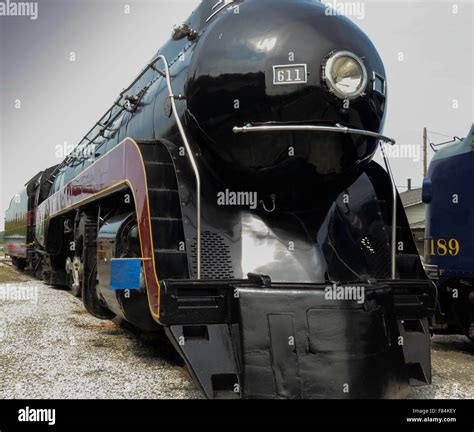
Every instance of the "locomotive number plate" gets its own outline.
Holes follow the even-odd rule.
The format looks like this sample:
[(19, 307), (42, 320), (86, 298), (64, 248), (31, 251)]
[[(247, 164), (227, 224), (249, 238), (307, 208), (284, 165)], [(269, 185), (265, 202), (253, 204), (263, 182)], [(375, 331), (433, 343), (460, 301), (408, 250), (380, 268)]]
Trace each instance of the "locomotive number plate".
[(279, 65), (273, 66), (273, 84), (276, 85), (304, 84), (307, 83), (307, 64), (293, 64), (289, 65)]

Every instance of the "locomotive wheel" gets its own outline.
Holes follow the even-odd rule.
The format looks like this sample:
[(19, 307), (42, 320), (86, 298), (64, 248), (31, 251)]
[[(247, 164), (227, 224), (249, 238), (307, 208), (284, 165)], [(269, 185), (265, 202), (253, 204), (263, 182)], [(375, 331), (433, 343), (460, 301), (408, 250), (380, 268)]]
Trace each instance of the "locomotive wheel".
[(81, 258), (74, 256), (73, 260), (67, 259), (71, 261), (66, 265), (69, 267), (68, 282), (69, 288), (71, 292), (75, 297), (80, 298), (82, 295), (82, 288), (83, 268), (83, 264)]
[(72, 259), (68, 257), (66, 264), (66, 270), (68, 274), (68, 285), (71, 292), (75, 297), (80, 298), (82, 295), (83, 271), (83, 236), (80, 236), (76, 241), (76, 245), (79, 249), (75, 251), (74, 257)]
[(97, 218), (91, 213), (81, 213), (80, 226), (82, 230), (82, 261), (83, 267), (82, 290), (82, 298), (85, 309), (92, 315), (100, 319), (113, 319), (115, 316), (106, 306), (104, 302), (100, 297), (97, 290), (97, 238)]

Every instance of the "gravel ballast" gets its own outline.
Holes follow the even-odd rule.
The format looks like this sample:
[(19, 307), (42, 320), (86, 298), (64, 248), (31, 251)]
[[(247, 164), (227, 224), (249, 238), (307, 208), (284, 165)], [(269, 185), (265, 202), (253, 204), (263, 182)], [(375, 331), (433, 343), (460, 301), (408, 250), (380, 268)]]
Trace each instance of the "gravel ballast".
[[(89, 315), (84, 309), (80, 300), (72, 296), (68, 291), (53, 288), (21, 274), (21, 279), (10, 283), (0, 283), (0, 398), (7, 399), (11, 398), (106, 399), (127, 398), (178, 399), (203, 398), (202, 394), (190, 378), (179, 357), (164, 336), (151, 337), (137, 334), (134, 330), (124, 328), (111, 321), (101, 321)], [(474, 345), (464, 336), (435, 336), (432, 341), (433, 385), (413, 388), (409, 397), (414, 399), (437, 398), (474, 398)]]

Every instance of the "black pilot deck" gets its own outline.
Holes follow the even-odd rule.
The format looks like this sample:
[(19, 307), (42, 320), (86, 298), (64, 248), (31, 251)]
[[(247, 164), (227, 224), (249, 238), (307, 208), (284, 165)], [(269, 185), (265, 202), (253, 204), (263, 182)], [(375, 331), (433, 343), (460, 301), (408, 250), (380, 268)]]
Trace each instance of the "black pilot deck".
[(168, 335), (209, 398), (233, 395), (248, 398), (390, 398), (405, 396), (410, 385), (431, 383), (431, 375), (428, 319), (433, 309), (430, 293), (433, 288), (431, 282), (409, 281), (378, 281), (340, 285), (340, 289), (355, 293), (355, 286), (365, 294), (363, 298), (349, 300), (329, 299), (334, 286), (321, 284), (273, 284), (268, 276), (250, 275), (248, 280), (221, 281), (178, 281), (168, 280), (162, 282), (162, 321), (167, 327)]

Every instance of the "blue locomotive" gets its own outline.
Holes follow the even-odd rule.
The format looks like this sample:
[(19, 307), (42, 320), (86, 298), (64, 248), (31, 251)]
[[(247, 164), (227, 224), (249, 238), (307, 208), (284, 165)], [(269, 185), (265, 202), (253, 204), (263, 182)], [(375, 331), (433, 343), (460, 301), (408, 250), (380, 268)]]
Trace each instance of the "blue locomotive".
[(425, 248), (425, 268), (431, 279), (435, 281), (438, 287), (438, 309), (433, 327), (434, 331), (440, 333), (464, 333), (474, 342), (474, 240), (472, 236), (474, 225), (474, 207), (472, 203), (472, 185), (468, 179), (474, 164), (474, 124), (470, 130), (464, 139), (455, 138), (453, 142), (436, 152), (423, 185), (423, 200), (427, 205)]

